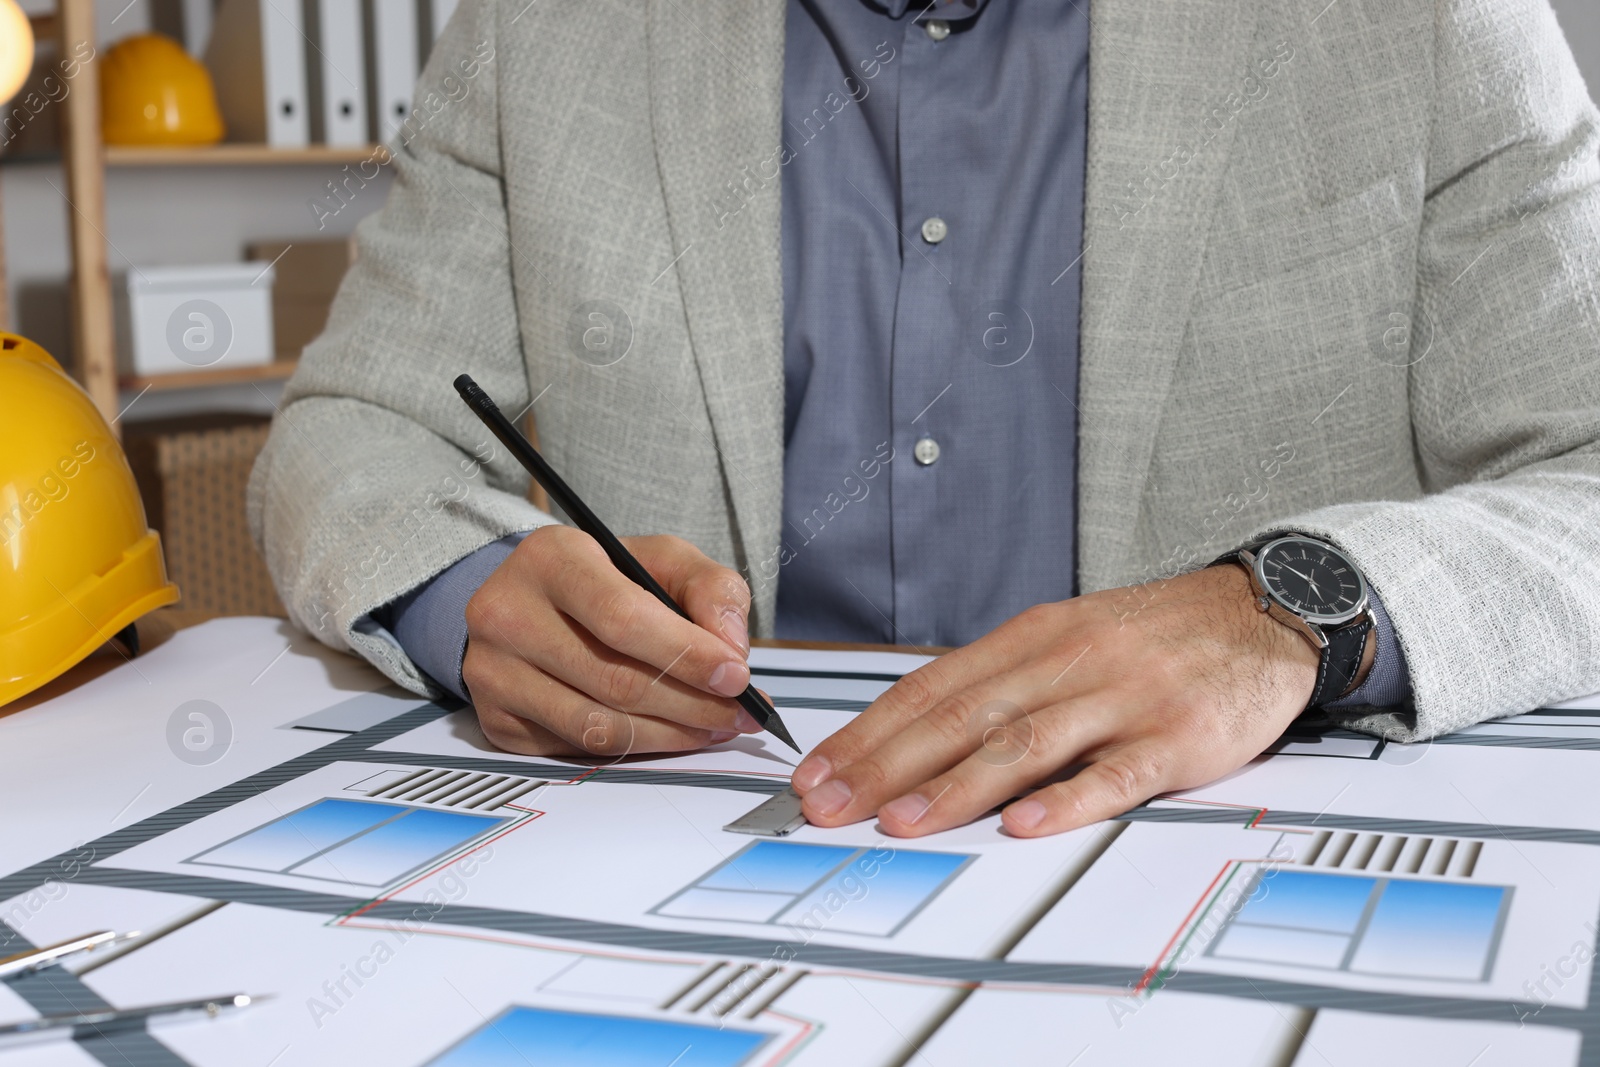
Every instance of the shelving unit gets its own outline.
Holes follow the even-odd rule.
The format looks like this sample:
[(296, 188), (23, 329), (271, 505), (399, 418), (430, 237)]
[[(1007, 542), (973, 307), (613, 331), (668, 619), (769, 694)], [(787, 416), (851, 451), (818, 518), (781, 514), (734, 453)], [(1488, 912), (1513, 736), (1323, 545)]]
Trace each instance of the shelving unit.
[(148, 390), (154, 392), (269, 381), (283, 381), (292, 374), (296, 366), (295, 361), (276, 361), (261, 365), (174, 372), (155, 375), (125, 375), (118, 378), (119, 388), (125, 390)]
[[(67, 94), (63, 103), (61, 135), (67, 197), (70, 207), (69, 228), (72, 271), (70, 286), (75, 373), (95, 404), (109, 420), (118, 415), (114, 329), (105, 233), (104, 161), (99, 112), (99, 63), (81, 63), (73, 92)], [(57, 31), (62, 56), (71, 56), (80, 44), (95, 44), (95, 0), (59, 0)]]
[(206, 147), (178, 147), (108, 146), (104, 148), (105, 166), (110, 167), (293, 165), (341, 165), (363, 162), (384, 150), (376, 146), (345, 147), (314, 145), (298, 148), (275, 148), (267, 145), (225, 143)]
[[(255, 144), (224, 144), (207, 147), (106, 147), (101, 134), (99, 62), (81, 64), (72, 92), (62, 101), (62, 158), (68, 202), (71, 263), (70, 287), (74, 373), (108, 421), (118, 416), (119, 389), (150, 390), (187, 389), (288, 378), (295, 364), (281, 361), (261, 366), (188, 371), (158, 376), (118, 377), (116, 358), (112, 291), (107, 254), (105, 175), (107, 167), (341, 165), (363, 161), (384, 150), (376, 145), (350, 148), (315, 145), (290, 150)], [(96, 40), (94, 0), (58, 0), (58, 16), (34, 20), (41, 29), (54, 28), (63, 55), (72, 55), (77, 44)]]

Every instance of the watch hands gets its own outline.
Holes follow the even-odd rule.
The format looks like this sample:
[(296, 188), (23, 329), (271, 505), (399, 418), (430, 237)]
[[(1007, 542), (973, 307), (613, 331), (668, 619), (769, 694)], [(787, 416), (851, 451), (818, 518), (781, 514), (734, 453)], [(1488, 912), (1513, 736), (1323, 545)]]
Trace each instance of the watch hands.
[(1294, 569), (1285, 565), (1285, 568), (1308, 583), (1313, 594), (1319, 597), (1321, 596), (1320, 589), (1313, 578)]

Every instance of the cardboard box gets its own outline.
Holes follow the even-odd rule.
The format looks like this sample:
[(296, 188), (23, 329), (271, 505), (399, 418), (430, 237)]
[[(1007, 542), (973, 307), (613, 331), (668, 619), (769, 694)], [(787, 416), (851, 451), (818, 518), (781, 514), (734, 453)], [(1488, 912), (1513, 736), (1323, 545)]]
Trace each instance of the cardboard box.
[(277, 360), (297, 361), (302, 350), (323, 331), (334, 296), (345, 273), (354, 260), (354, 240), (346, 239), (275, 243), (263, 242), (247, 245), (246, 254), (250, 259), (276, 263), (276, 276), (272, 293), (272, 315)]

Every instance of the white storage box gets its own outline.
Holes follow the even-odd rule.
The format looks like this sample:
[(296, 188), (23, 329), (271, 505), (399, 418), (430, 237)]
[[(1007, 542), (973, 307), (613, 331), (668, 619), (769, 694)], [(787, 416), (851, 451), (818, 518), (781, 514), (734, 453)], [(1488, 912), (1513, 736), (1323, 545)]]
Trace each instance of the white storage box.
[(271, 296), (274, 273), (269, 262), (250, 262), (212, 265), (129, 269), (119, 308), (119, 350), (125, 370), (141, 376), (216, 367), (237, 367), (270, 363), (274, 355)]

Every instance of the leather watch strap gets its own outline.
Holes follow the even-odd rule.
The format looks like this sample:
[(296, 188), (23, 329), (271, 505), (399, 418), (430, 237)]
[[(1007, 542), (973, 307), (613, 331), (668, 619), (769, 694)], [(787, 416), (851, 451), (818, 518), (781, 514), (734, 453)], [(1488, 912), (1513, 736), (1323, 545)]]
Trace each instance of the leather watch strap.
[(1308, 706), (1312, 708), (1324, 706), (1344, 695), (1358, 671), (1364, 654), (1368, 634), (1375, 624), (1369, 612), (1338, 628), (1323, 628), (1328, 645), (1320, 657), (1316, 682)]

